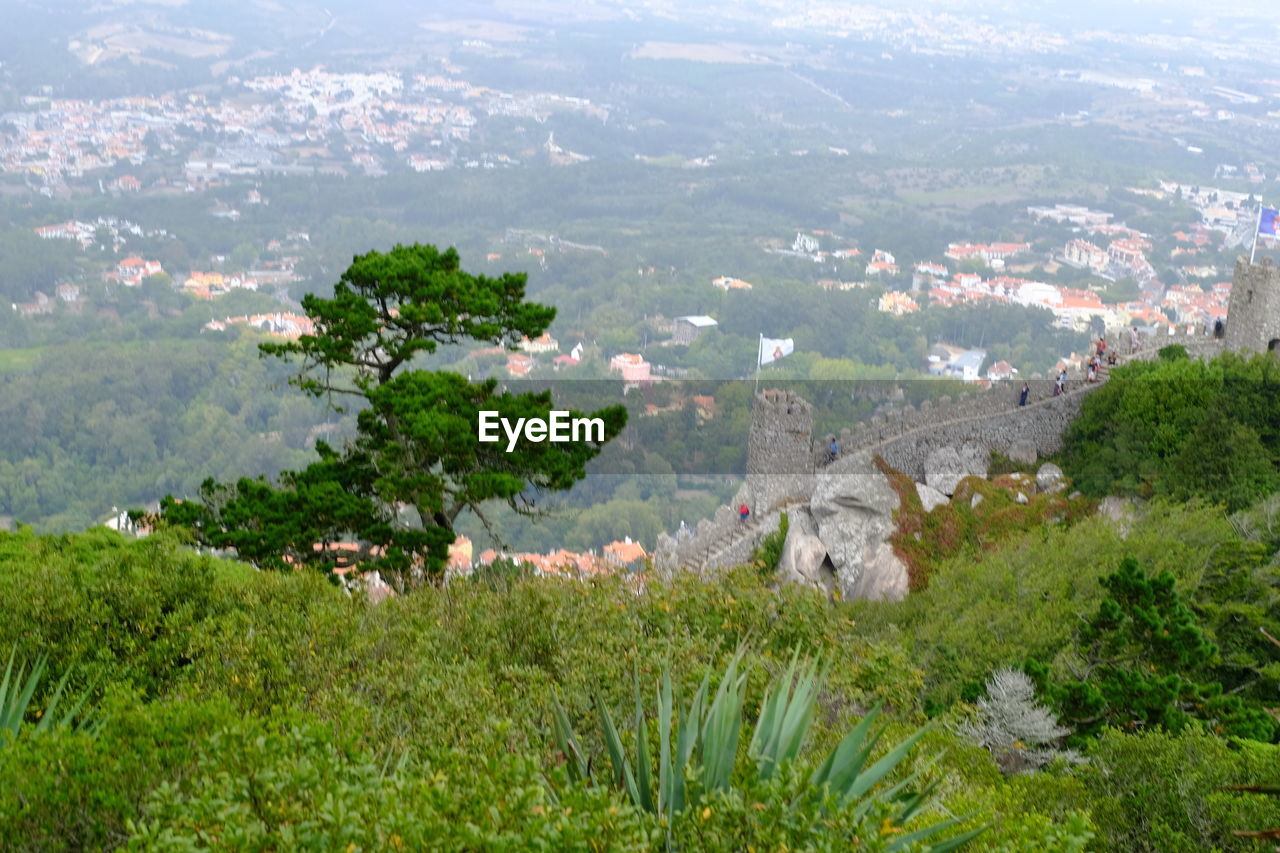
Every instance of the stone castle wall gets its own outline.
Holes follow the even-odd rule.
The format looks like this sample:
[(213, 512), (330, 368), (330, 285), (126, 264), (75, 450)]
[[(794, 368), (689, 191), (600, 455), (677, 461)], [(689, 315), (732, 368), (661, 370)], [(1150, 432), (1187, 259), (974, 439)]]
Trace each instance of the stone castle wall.
[(1226, 347), (1232, 351), (1263, 352), (1273, 348), (1272, 342), (1280, 339), (1280, 268), (1269, 257), (1257, 264), (1251, 264), (1241, 257), (1236, 263), (1226, 325)]
[(757, 394), (753, 402), (748, 440), (746, 484), (736, 497), (737, 505), (745, 503), (753, 510), (767, 510), (795, 498), (806, 498), (811, 494), (815, 461), (811, 448), (813, 423), (812, 405), (792, 391), (770, 389)]
[[(863, 451), (882, 456), (889, 465), (923, 482), (925, 459), (937, 448), (973, 444), (1007, 455), (1049, 455), (1060, 451), (1066, 428), (1079, 413), (1086, 395), (1102, 385), (1072, 380), (1065, 395), (1052, 396), (1053, 380), (1033, 380), (1027, 406), (1017, 405), (1022, 383), (1010, 381), (979, 392), (903, 407), (840, 431), (841, 456)], [(654, 556), (659, 569), (691, 568), (702, 570), (745, 562), (765, 533), (777, 528), (780, 514), (788, 507), (808, 503), (826, 458), (828, 443), (825, 437), (812, 436), (812, 409), (809, 403), (791, 392), (767, 390), (756, 397), (749, 436), (747, 478), (731, 505), (719, 508), (713, 517), (671, 536), (662, 533)], [(1176, 343), (1185, 347), (1193, 358), (1217, 355), (1224, 343), (1200, 332), (1147, 336), (1138, 353), (1123, 355), (1122, 361), (1154, 359), (1160, 349)], [(735, 509), (744, 502), (752, 509), (752, 524), (742, 525)]]
[[(1087, 385), (1057, 397), (1052, 396), (1051, 383), (1043, 382), (1048, 394), (1024, 407), (1017, 406), (1018, 385), (925, 409), (922, 415), (923, 424), (911, 429), (910, 418), (897, 418), (898, 423), (886, 422), (878, 428), (881, 435), (897, 426), (903, 430), (900, 434), (886, 436), (870, 448), (891, 466), (923, 483), (925, 461), (932, 452), (946, 446), (957, 447), (974, 443), (991, 451), (1013, 456), (1033, 448), (1038, 458), (1061, 451), (1063, 434), (1070, 423), (1079, 413), (1084, 397), (1098, 385)], [(851, 446), (862, 447), (865, 443), (854, 439)]]

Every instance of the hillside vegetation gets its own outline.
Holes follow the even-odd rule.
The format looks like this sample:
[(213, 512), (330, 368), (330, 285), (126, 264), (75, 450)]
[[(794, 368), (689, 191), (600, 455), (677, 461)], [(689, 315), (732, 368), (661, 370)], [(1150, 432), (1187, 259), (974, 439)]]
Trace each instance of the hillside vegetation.
[[(797, 764), (810, 765), (879, 702), (891, 721), (880, 751), (905, 737), (945, 704), (937, 698), (967, 692), (993, 669), (1033, 655), (1051, 661), (1071, 643), (1071, 615), (1086, 612), (1102, 598), (1096, 580), (1127, 553), (1153, 569), (1179, 567), (1178, 587), (1202, 599), (1214, 572), (1256, 573), (1274, 549), (1244, 542), (1215, 510), (1165, 507), (1136, 520), (1127, 539), (1100, 518), (1061, 533), (1029, 531), (976, 561), (940, 566), (927, 590), (898, 605), (838, 604), (796, 587), (771, 588), (753, 568), (637, 589), (624, 579), (571, 582), (494, 573), (372, 606), (311, 573), (271, 573), (195, 555), (164, 535), (133, 543), (104, 531), (55, 538), (16, 533), (0, 537), (0, 648), (48, 652), (56, 676), (70, 671), (69, 695), (92, 694), (93, 730), (23, 731), (0, 747), (0, 768), (13, 783), (0, 792), (0, 832), (20, 849), (141, 849), (396, 848), (485, 848), (644, 849), (664, 846), (662, 825), (606, 783), (571, 783), (552, 732), (553, 701), (562, 704), (594, 765), (609, 766), (591, 700), (596, 695), (617, 720), (629, 721), (637, 682), (648, 697), (665, 670), (684, 703), (710, 668), (713, 686), (737, 648), (744, 648), (745, 718), (754, 721), (767, 684), (798, 650), (828, 663), (813, 730)], [(1273, 825), (1280, 816), (1268, 799), (1220, 790), (1223, 784), (1280, 783), (1280, 755), (1270, 743), (1223, 739), (1197, 724), (1180, 731), (1108, 729), (1085, 748), (1089, 763), (1004, 778), (991, 756), (952, 730), (973, 708), (962, 702), (943, 711), (889, 782), (916, 771), (938, 785), (939, 803), (918, 821), (973, 814), (961, 828), (990, 825), (970, 849), (1013, 850), (1080, 849), (1091, 832), (1103, 850), (1247, 849), (1229, 831)], [(888, 822), (818, 818), (830, 805), (815, 801), (783, 823), (771, 803), (788, 782), (752, 783), (740, 760), (735, 776), (745, 785), (708, 802), (675, 836), (684, 849), (845, 848), (856, 837), (868, 850), (898, 834)], [(1233, 548), (1251, 557), (1205, 566), (1205, 557)], [(1152, 778), (1176, 770), (1182, 784), (1155, 793)], [(1251, 603), (1273, 625), (1275, 602)], [(55, 685), (49, 677), (33, 705), (39, 708)]]
[[(374, 605), (316, 571), (265, 571), (198, 553), (174, 530), (131, 541), (100, 528), (73, 535), (0, 534), (0, 648), (15, 660), (0, 699), (0, 837), (14, 850), (366, 849), (804, 850), (1187, 851), (1260, 849), (1244, 832), (1280, 827), (1278, 800), (1246, 789), (1280, 785), (1280, 736), (1274, 715), (1280, 667), (1280, 498), (1267, 495), (1228, 516), (1238, 479), (1175, 501), (1152, 462), (1152, 500), (1114, 501), (1090, 516), (1076, 497), (1060, 506), (995, 507), (992, 516), (903, 510), (912, 558), (927, 580), (902, 602), (841, 602), (773, 579), (778, 548), (718, 577), (541, 578), (502, 563)], [(1109, 440), (1089, 425), (1104, 418), (1115, 436), (1171, 435), (1166, 461), (1208, 419), (1207, 404), (1254, 430), (1264, 451), (1272, 435), (1250, 412), (1266, 410), (1268, 381), (1217, 381), (1268, 367), (1231, 357), (1201, 367), (1175, 357), (1126, 369), (1090, 398), (1067, 446), (1068, 465), (1087, 459), (1080, 442)], [(1200, 399), (1147, 416), (1133, 395), (1148, 392), (1146, 378), (1197, 371)], [(1078, 467), (1081, 487), (1109, 486)]]

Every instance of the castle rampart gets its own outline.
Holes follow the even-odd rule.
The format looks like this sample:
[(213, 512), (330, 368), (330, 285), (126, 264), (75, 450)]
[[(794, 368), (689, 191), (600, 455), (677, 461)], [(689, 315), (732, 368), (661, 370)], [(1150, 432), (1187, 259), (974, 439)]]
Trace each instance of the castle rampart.
[[(918, 407), (906, 406), (840, 431), (841, 456), (865, 451), (883, 457), (889, 465), (923, 482), (925, 461), (935, 449), (973, 444), (1006, 455), (1050, 455), (1061, 450), (1066, 428), (1079, 413), (1086, 395), (1102, 385), (1073, 380), (1065, 394), (1052, 396), (1053, 380), (1033, 380), (1027, 406), (1018, 406), (1021, 383), (1004, 383), (987, 390), (923, 403)], [(732, 504), (747, 503), (753, 513), (751, 523), (743, 524), (732, 507), (721, 507), (716, 514), (674, 537), (664, 534), (659, 538), (655, 563), (661, 569), (690, 568), (698, 571), (745, 562), (766, 532), (777, 528), (782, 511), (811, 499), (829, 447), (825, 437), (812, 436), (812, 409), (809, 403), (791, 392), (769, 390), (756, 396), (748, 444), (748, 476)], [(1154, 359), (1161, 348), (1175, 344), (1183, 346), (1193, 358), (1209, 357), (1222, 351), (1223, 341), (1201, 333), (1178, 332), (1147, 337), (1138, 353), (1122, 356), (1122, 361)]]
[(1280, 269), (1268, 256), (1261, 263), (1251, 264), (1243, 258), (1237, 259), (1229, 303), (1225, 337), (1227, 349), (1239, 352), (1262, 352), (1280, 349)]

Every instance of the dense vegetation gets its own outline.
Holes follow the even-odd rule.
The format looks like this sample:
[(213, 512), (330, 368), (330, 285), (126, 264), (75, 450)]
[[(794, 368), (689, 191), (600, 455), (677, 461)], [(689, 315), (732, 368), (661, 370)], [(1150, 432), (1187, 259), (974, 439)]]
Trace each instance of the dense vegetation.
[(1082, 491), (1095, 496), (1118, 494), (1141, 496), (1164, 495), (1180, 500), (1198, 497), (1225, 505), (1231, 511), (1240, 510), (1280, 488), (1280, 365), (1266, 354), (1247, 357), (1229, 353), (1208, 362), (1190, 359), (1179, 346), (1162, 350), (1160, 361), (1134, 363), (1117, 370), (1109, 383), (1086, 400), (1081, 415), (1067, 433), (1063, 467)]
[[(1100, 515), (1070, 525), (1035, 526), (992, 549), (940, 561), (930, 574), (929, 586), (898, 604), (853, 603), (853, 616), (872, 641), (901, 643), (923, 674), (918, 700), (927, 713), (949, 715), (983, 694), (986, 678), (1003, 667), (1027, 668), (1042, 687), (1040, 697), (1078, 734), (1073, 739), (1089, 760), (1072, 775), (1109, 799), (1093, 804), (1105, 850), (1159, 850), (1252, 849), (1227, 839), (1222, 820), (1244, 829), (1274, 825), (1274, 805), (1234, 800), (1215, 788), (1237, 771), (1275, 775), (1274, 723), (1265, 711), (1275, 705), (1278, 651), (1258, 629), (1273, 633), (1280, 625), (1275, 528), (1278, 503), (1272, 500), (1228, 521), (1217, 508), (1156, 503), (1114, 519)], [(1226, 816), (1237, 809), (1262, 809), (1249, 818)]]
[[(989, 825), (972, 850), (1079, 850), (1091, 833), (1099, 849), (1167, 851), (1250, 848), (1230, 831), (1273, 826), (1280, 818), (1273, 799), (1223, 790), (1223, 786), (1280, 783), (1280, 749), (1258, 740), (1229, 737), (1192, 717), (1181, 724), (1105, 727), (1078, 744), (1087, 762), (1004, 776), (999, 762), (960, 731), (991, 673), (1036, 657), (1053, 678), (1067, 680), (1086, 633), (1077, 626), (1118, 590), (1099, 582), (1134, 561), (1152, 578), (1166, 571), (1202, 637), (1216, 651), (1183, 675), (1214, 679), (1257, 709), (1275, 696), (1276, 651), (1256, 629), (1280, 630), (1273, 573), (1278, 508), (1272, 502), (1228, 522), (1217, 509), (1156, 504), (1118, 521), (1099, 516), (1063, 526), (1032, 520), (993, 548), (938, 562), (926, 588), (899, 604), (831, 603), (814, 591), (769, 585), (768, 558), (713, 580), (650, 581), (637, 591), (633, 577), (571, 582), (497, 571), (372, 606), (310, 573), (262, 572), (192, 554), (164, 535), (133, 543), (103, 531), (44, 539), (27, 532), (0, 537), (0, 648), (16, 648), (21, 660), (47, 651), (52, 669), (33, 705), (41, 708), (64, 673), (69, 697), (91, 696), (92, 730), (23, 731), (0, 747), (0, 772), (17, 782), (0, 794), (0, 833), (23, 849), (173, 849), (193, 843), (262, 849), (292, 840), (306, 849), (432, 844), (453, 850), (479, 846), (648, 849), (671, 840), (683, 849), (840, 848), (856, 837), (867, 850), (896, 838), (886, 803), (869, 824), (819, 796), (778, 812), (772, 806), (875, 706), (883, 702), (889, 726), (878, 757), (932, 716), (936, 717), (886, 785), (919, 771), (939, 797), (906, 830), (973, 813), (953, 833)], [(708, 675), (713, 689), (740, 649), (744, 721), (756, 720), (767, 691), (797, 653), (827, 661), (811, 734), (787, 770), (767, 778), (738, 761), (728, 788), (701, 802), (686, 820), (666, 823), (613, 783), (603, 709), (616, 721), (623, 752), (635, 756), (637, 729), (627, 722), (669, 673), (678, 714)], [(555, 705), (563, 707), (577, 747), (567, 757), (555, 732)], [(585, 777), (564, 762), (579, 752), (597, 771)], [(648, 713), (647, 747), (655, 756), (661, 733)], [(1042, 697), (1069, 718), (1051, 690)]]
[(29, 352), (31, 361), (0, 370), (0, 429), (7, 438), (0, 445), (0, 514), (41, 521), (45, 528), (78, 529), (101, 520), (115, 506), (123, 509), (140, 506), (166, 492), (192, 493), (204, 478), (237, 470), (272, 475), (287, 467), (302, 464), (313, 429), (331, 420), (321, 403), (296, 395), (291, 397), (269, 391), (286, 383), (287, 369), (256, 358), (256, 345), (247, 339), (230, 344), (207, 340), (68, 343), (53, 350)]

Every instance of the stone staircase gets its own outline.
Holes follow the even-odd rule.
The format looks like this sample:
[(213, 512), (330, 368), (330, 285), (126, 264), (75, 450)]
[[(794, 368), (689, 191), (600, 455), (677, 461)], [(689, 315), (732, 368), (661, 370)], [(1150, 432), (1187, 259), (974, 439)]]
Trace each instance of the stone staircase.
[(747, 522), (738, 521), (735, 529), (727, 530), (721, 535), (707, 542), (681, 566), (701, 573), (714, 566), (717, 558), (748, 540), (752, 540), (752, 549), (758, 545), (758, 540), (774, 528), (773, 521), (791, 506), (807, 504), (807, 498), (792, 497), (784, 500), (759, 512), (754, 511)]

